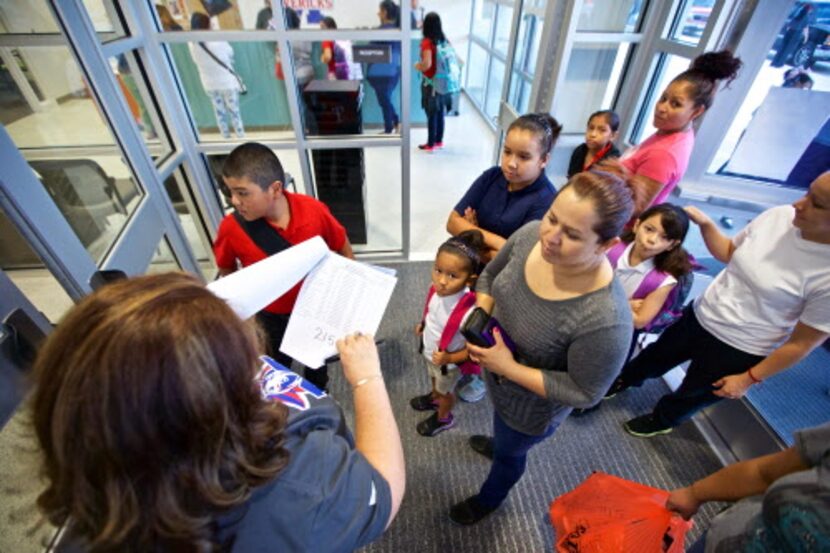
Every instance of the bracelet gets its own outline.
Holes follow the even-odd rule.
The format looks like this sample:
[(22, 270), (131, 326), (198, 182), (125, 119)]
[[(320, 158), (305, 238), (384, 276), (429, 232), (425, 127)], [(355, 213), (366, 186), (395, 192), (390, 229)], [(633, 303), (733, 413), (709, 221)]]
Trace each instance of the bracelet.
[(751, 380), (752, 380), (753, 384), (758, 384), (762, 383), (762, 380), (755, 377), (752, 372), (752, 368), (751, 368), (747, 370), (747, 373)]
[(354, 390), (373, 380), (378, 379), (382, 379), (382, 373), (378, 373), (371, 376), (362, 378), (355, 383), (352, 387), (353, 391)]

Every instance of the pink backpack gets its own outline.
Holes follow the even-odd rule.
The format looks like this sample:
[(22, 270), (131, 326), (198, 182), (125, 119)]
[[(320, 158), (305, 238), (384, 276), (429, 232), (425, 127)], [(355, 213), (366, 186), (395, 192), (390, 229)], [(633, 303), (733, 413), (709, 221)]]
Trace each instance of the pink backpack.
[[(462, 321), (465, 315), (471, 308), (475, 306), (475, 292), (469, 291), (462, 296), (453, 309), (443, 330), (439, 342), (439, 351), (445, 351), (450, 344), (454, 336), (458, 333)], [(462, 374), (480, 374), (481, 370), (479, 365), (468, 360), (459, 364), (459, 369)], [(423, 312), (422, 322), (425, 320), (429, 304), (435, 293), (434, 286), (431, 285), (428, 292)]]

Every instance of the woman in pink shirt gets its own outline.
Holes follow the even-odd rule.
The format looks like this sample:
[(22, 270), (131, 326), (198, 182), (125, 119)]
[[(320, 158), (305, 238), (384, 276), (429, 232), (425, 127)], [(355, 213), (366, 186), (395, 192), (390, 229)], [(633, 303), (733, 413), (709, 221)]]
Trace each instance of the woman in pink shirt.
[(723, 79), (733, 80), (742, 64), (741, 60), (726, 51), (704, 53), (693, 60), (691, 67), (673, 79), (661, 95), (654, 109), (653, 124), (657, 132), (635, 147), (627, 151), (620, 160), (621, 165), (635, 176), (633, 183), (640, 189), (635, 199), (637, 203), (635, 215), (652, 205), (664, 202), (686, 171), (694, 142), (693, 122), (711, 106), (719, 81)]

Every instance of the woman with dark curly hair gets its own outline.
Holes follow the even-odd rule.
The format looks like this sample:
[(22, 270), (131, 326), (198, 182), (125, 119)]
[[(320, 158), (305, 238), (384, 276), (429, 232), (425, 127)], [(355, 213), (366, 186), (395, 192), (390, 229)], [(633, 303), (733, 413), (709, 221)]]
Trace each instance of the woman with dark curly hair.
[(635, 178), (631, 181), (639, 189), (638, 202), (635, 208), (635, 217), (650, 206), (665, 202), (685, 173), (694, 144), (693, 122), (712, 105), (719, 81), (726, 79), (730, 82), (736, 77), (742, 62), (728, 51), (704, 53), (693, 60), (690, 68), (674, 78), (660, 96), (655, 106), (652, 124), (658, 131), (637, 146), (625, 152), (618, 162)]
[(265, 544), (274, 551), (349, 551), (378, 537), (396, 514), (404, 488), (403, 456), (372, 337), (356, 335), (338, 341), (345, 376), (354, 390), (356, 441), (346, 429), (341, 410), (327, 395), (267, 357), (257, 357), (259, 343), (254, 326), (241, 322), (228, 305), (188, 275), (172, 273), (135, 278), (111, 284), (88, 296), (71, 311), (45, 343), (33, 368), (37, 383), (33, 399), (34, 425), (43, 453), (48, 486), (37, 502), (54, 525), (67, 523), (70, 537), (89, 551), (251, 551)]

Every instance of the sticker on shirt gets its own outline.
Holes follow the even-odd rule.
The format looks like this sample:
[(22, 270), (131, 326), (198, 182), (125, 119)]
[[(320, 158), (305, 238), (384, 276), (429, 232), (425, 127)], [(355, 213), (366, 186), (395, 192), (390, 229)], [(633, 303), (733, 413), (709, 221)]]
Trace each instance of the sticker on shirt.
[(257, 377), (263, 398), (267, 400), (278, 401), (288, 406), (301, 411), (307, 410), (311, 405), (311, 399), (320, 399), (326, 396), (326, 393), (320, 390), (315, 386), (270, 357), (262, 355), (259, 359), (264, 362)]

